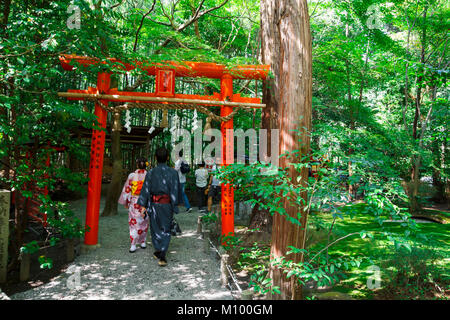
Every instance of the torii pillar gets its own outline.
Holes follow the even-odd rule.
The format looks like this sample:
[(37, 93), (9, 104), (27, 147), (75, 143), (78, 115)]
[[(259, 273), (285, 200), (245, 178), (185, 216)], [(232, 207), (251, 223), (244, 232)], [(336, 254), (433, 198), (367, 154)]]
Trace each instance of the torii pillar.
[[(105, 131), (93, 129), (92, 135), (90, 160), (88, 190), (87, 197), (86, 218), (85, 225), (86, 229), (84, 245), (86, 249), (99, 247), (98, 240), (99, 213), (100, 207), (101, 190), (102, 182), (102, 174), (104, 153), (105, 141)], [(99, 100), (95, 105), (95, 114), (100, 127), (102, 128), (106, 128), (107, 116), (107, 111), (99, 104), (108, 105), (108, 101)], [(100, 72), (99, 71), (97, 81), (97, 93), (107, 93), (110, 88), (110, 73)]]

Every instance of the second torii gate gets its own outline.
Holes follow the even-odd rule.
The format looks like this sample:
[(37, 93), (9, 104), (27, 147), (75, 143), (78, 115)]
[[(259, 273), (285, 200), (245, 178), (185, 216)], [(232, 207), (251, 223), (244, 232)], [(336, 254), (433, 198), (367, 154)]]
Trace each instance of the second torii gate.
[[(86, 90), (70, 90), (66, 93), (58, 93), (58, 95), (73, 100), (96, 99), (95, 108), (95, 114), (101, 127), (106, 128), (107, 112), (107, 107), (109, 101), (161, 104), (216, 106), (221, 106), (220, 117), (230, 116), (234, 107), (243, 106), (257, 108), (264, 107), (259, 98), (247, 98), (233, 93), (233, 79), (246, 79), (265, 80), (269, 71), (269, 66), (265, 65), (258, 66), (248, 65), (227, 68), (223, 65), (212, 63), (186, 62), (169, 62), (147, 65), (141, 62), (134, 64), (125, 63), (113, 58), (105, 62), (95, 58), (70, 55), (61, 55), (59, 59), (64, 70), (74, 70), (74, 64), (85, 67), (90, 65), (115, 64), (119, 69), (128, 71), (138, 68), (155, 77), (155, 92), (151, 93), (117, 91), (117, 88), (110, 88), (111, 72), (98, 72), (96, 88), (90, 87)], [(105, 131), (93, 129), (92, 135), (86, 215), (86, 230), (84, 244), (88, 246), (98, 246), (98, 230), (102, 174), (105, 139)], [(221, 92), (210, 96), (179, 94), (175, 94), (175, 77), (205, 77), (221, 80)], [(232, 186), (222, 184), (221, 191), (221, 203), (222, 235), (227, 236), (234, 233), (234, 192)], [(233, 164), (234, 152), (233, 117), (221, 124), (222, 142), (222, 165)]]

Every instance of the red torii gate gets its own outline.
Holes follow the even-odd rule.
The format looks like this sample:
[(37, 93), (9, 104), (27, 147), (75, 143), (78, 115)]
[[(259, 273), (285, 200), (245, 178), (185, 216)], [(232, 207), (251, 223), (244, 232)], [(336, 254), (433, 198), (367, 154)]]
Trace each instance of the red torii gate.
[[(238, 94), (233, 94), (233, 79), (246, 79), (263, 80), (267, 77), (270, 66), (266, 65), (245, 65), (227, 68), (223, 65), (212, 63), (188, 62), (169, 62), (146, 65), (142, 61), (134, 64), (125, 63), (113, 58), (103, 61), (96, 58), (71, 55), (61, 55), (59, 58), (63, 69), (69, 71), (74, 69), (73, 61), (84, 67), (94, 65), (110, 63), (125, 71), (129, 71), (138, 68), (155, 77), (155, 92), (151, 93), (117, 91), (117, 88), (110, 88), (110, 80), (111, 72), (98, 72), (97, 81), (97, 88), (90, 87), (86, 90), (70, 90), (66, 93), (61, 93), (57, 95), (73, 100), (81, 100), (93, 98), (97, 98), (95, 105), (95, 114), (101, 127), (106, 128), (107, 112), (106, 108), (109, 101), (123, 102), (154, 103), (169, 104), (164, 98), (170, 98), (171, 103), (217, 106), (221, 107), (220, 116), (225, 117), (233, 112), (233, 108), (241, 105), (258, 108), (264, 107), (259, 98), (252, 98), (242, 97)], [(88, 246), (97, 246), (102, 173), (105, 139), (105, 132), (93, 129), (92, 137), (86, 215), (86, 229), (84, 245)], [(179, 94), (175, 94), (175, 77), (207, 77), (221, 80), (221, 92), (210, 96)], [(227, 236), (234, 233), (234, 191), (231, 186), (222, 184), (221, 191), (221, 203), (222, 235)], [(232, 131), (226, 130), (233, 130), (233, 117), (229, 120), (221, 123), (222, 141), (222, 165), (228, 165), (234, 162), (234, 137)]]

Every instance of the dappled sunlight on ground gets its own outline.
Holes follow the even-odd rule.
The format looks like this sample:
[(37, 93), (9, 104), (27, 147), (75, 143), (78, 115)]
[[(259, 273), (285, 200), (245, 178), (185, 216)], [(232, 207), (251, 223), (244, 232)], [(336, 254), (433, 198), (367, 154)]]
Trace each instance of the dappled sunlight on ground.
[[(203, 252), (203, 241), (196, 232), (198, 212), (194, 211), (190, 213), (179, 213), (176, 218), (183, 232), (180, 236), (172, 237), (167, 257), (168, 265), (164, 267), (160, 267), (152, 255), (153, 251), (149, 234), (147, 241), (147, 249), (138, 248), (135, 253), (129, 253), (129, 242), (128, 215), (126, 209), (121, 207), (117, 216), (107, 217), (101, 217), (99, 225), (99, 242), (101, 247), (93, 251), (81, 255), (61, 274), (48, 283), (36, 287), (31, 290), (13, 295), (10, 299), (50, 299), (63, 300), (80, 299), (84, 300), (107, 299), (178, 299), (183, 300), (232, 299), (231, 293), (225, 288), (221, 288), (220, 277), (220, 263), (213, 254), (207, 254)], [(84, 224), (84, 214), (86, 206), (86, 200), (78, 200), (70, 204)], [(104, 205), (104, 199), (102, 199), (100, 213)]]

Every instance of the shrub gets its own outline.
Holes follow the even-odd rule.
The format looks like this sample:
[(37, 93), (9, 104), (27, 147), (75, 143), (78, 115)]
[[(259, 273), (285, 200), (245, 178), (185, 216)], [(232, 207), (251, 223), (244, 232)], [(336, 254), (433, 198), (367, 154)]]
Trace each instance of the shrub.
[(388, 259), (385, 261), (387, 284), (382, 294), (390, 293), (397, 299), (424, 299), (434, 297), (436, 293), (439, 295), (444, 292), (442, 285), (446, 286), (450, 285), (448, 279), (443, 279), (437, 262), (445, 257), (442, 254), (433, 249), (433, 247), (417, 243), (409, 248), (403, 246), (399, 248), (395, 248), (392, 254), (388, 255)]

